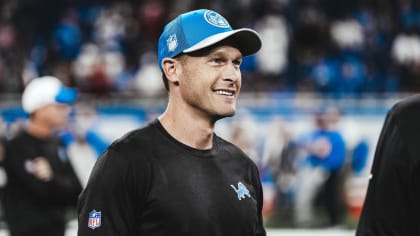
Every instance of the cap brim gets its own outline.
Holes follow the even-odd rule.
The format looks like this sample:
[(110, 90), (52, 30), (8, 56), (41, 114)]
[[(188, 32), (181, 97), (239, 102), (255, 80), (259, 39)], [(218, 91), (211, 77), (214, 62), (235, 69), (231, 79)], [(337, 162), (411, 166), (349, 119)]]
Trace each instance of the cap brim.
[(251, 29), (245, 28), (241, 28), (243, 29), (238, 29), (234, 30), (213, 35), (204, 39), (191, 47), (184, 50), (183, 49), (183, 53), (188, 53), (196, 51), (213, 45), (224, 40), (231, 39), (231, 43), (239, 49), (243, 55), (243, 56), (247, 56), (258, 52), (262, 45), (262, 41), (258, 33)]
[(55, 100), (57, 103), (66, 104), (70, 104), (76, 101), (77, 97), (78, 97), (78, 93), (76, 89), (65, 87), (62, 86), (59, 91), (55, 98)]

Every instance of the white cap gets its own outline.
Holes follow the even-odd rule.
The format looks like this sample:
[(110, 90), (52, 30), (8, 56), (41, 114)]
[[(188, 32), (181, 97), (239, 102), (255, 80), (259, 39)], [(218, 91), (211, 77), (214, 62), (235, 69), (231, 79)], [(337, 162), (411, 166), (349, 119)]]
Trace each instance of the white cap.
[(22, 105), (25, 112), (31, 113), (40, 108), (46, 105), (55, 103), (62, 104), (70, 104), (74, 102), (77, 98), (78, 93), (76, 89), (67, 87), (64, 86), (58, 78), (51, 76), (44, 76), (37, 78), (33, 79), (26, 87), (23, 93), (22, 98)]

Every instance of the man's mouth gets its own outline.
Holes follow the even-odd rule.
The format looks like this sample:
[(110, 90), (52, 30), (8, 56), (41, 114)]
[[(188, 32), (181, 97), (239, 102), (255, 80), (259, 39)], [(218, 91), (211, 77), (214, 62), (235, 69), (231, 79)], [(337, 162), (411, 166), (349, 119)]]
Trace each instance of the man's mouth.
[(220, 95), (228, 96), (232, 96), (234, 95), (234, 91), (224, 90), (215, 90), (216, 93)]

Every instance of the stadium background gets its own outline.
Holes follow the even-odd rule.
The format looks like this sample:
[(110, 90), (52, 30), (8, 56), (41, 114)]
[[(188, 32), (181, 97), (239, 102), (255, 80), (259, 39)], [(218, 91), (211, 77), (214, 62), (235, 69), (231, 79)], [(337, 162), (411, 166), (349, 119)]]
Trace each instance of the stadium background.
[[(361, 141), (368, 143), (367, 162), (356, 172), (351, 172), (343, 183), (347, 213), (347, 217), (342, 230), (343, 235), (352, 231), (357, 221), (357, 214), (363, 200), (371, 159), (386, 112), (398, 100), (420, 90), (420, 4), (413, 0), (390, 1), (363, 0), (282, 0), (148, 1), (144, 0), (104, 1), (7, 0), (0, 3), (0, 109), (3, 121), (2, 133), (7, 139), (26, 119), (20, 106), (19, 97), (26, 83), (35, 77), (48, 74), (58, 76), (65, 84), (77, 87), (81, 93), (80, 100), (76, 106), (70, 131), (80, 136), (89, 130), (109, 143), (126, 131), (140, 126), (154, 118), (165, 108), (166, 96), (161, 80), (161, 75), (156, 63), (156, 44), (163, 25), (177, 14), (191, 9), (206, 8), (215, 10), (227, 17), (233, 27), (250, 27), (260, 32), (265, 45), (258, 54), (246, 58), (242, 66), (243, 76), (243, 87), (237, 116), (218, 122), (217, 133), (228, 139), (233, 139), (234, 132), (240, 132), (242, 146), (261, 168), (266, 200), (265, 218), (269, 228), (294, 228), (282, 211), (288, 212), (287, 204), (278, 206), (283, 200), (278, 193), (278, 186), (268, 173), (264, 157), (268, 141), (277, 137), (279, 146), (285, 138), (275, 130), (294, 139), (313, 128), (313, 114), (324, 106), (338, 106), (343, 114), (338, 127), (346, 139), (350, 166), (354, 147)], [(288, 235), (293, 235), (288, 231), (275, 231)], [(293, 231), (297, 234), (305, 235), (305, 231)], [(329, 229), (321, 233), (325, 236)]]

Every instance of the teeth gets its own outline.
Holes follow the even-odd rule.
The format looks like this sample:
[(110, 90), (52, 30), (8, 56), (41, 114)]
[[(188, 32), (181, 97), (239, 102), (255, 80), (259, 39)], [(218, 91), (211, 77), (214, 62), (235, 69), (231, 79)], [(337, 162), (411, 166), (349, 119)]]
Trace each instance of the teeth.
[(232, 96), (233, 94), (234, 93), (230, 91), (220, 90), (216, 90), (215, 92), (220, 95)]

